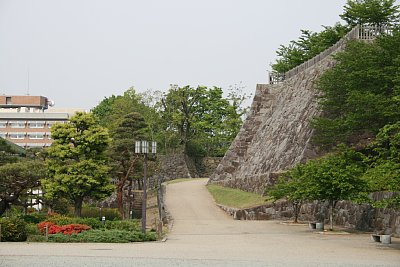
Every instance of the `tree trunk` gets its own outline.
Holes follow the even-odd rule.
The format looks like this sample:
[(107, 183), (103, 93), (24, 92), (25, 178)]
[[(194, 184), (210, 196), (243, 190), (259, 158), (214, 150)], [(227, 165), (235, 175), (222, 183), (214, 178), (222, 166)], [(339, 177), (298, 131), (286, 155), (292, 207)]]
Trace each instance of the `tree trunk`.
[(75, 210), (74, 215), (77, 217), (81, 217), (82, 215), (82, 208), (83, 198), (76, 198), (74, 202), (74, 206)]
[(0, 203), (0, 216), (5, 212), (7, 208), (7, 204), (5, 200), (1, 200)]
[(136, 161), (136, 158), (134, 158), (131, 162), (129, 167), (126, 173), (122, 175), (117, 185), (117, 199), (118, 209), (122, 219), (125, 219), (126, 216), (125, 215), (123, 204), (123, 189), (125, 184)]
[(329, 202), (330, 206), (330, 229), (332, 232), (333, 228), (333, 211), (334, 201), (332, 200)]

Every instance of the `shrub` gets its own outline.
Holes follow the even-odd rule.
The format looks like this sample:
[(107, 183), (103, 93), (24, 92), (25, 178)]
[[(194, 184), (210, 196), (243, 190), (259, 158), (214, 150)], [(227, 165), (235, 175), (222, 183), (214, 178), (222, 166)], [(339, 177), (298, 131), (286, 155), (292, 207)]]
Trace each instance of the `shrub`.
[(140, 231), (141, 229), (139, 222), (141, 221), (137, 220), (125, 220), (123, 221), (106, 221), (105, 227), (108, 229), (118, 230), (133, 231)]
[(2, 217), (4, 218), (0, 218), (1, 230), (1, 241), (24, 241), (27, 239), (27, 235), (26, 222), (20, 218), (16, 217)]
[(43, 235), (44, 235), (46, 226), (48, 226), (48, 234), (55, 234), (60, 233), (70, 235), (79, 233), (83, 231), (90, 230), (91, 228), (90, 226), (82, 224), (76, 224), (58, 225), (52, 222), (46, 221), (38, 224), (38, 228)]
[(37, 228), (37, 224), (27, 224), (26, 228), (28, 237), (29, 240), (29, 236), (32, 235), (40, 235), (41, 233), (38, 227)]
[(89, 230), (91, 229), (89, 226), (81, 224), (68, 224), (70, 225), (65, 225), (61, 226), (57, 225), (51, 225), (49, 228), (49, 234), (56, 234), (61, 233), (65, 235), (68, 235), (77, 234), (83, 231)]
[[(100, 208), (96, 207), (84, 206), (82, 208), (82, 214), (81, 212), (82, 217), (87, 218), (96, 218), (100, 219), (103, 216), (107, 217), (106, 218), (106, 220), (117, 220), (121, 219), (121, 217), (118, 211), (118, 209), (114, 208), (102, 208), (100, 212)], [(72, 210), (69, 212), (72, 213)]]
[(36, 224), (40, 222), (45, 220), (46, 218), (46, 214), (40, 213), (33, 213), (26, 215), (22, 215), (20, 218), (24, 220), (25, 222), (30, 223)]
[(155, 233), (148, 233), (144, 234), (140, 232), (134, 232), (119, 230), (92, 230), (90, 231), (85, 231), (78, 234), (66, 235), (60, 234), (60, 233), (49, 236), (49, 242), (80, 242), (103, 243), (125, 243), (132, 242), (149, 241), (153, 241), (157, 239)]

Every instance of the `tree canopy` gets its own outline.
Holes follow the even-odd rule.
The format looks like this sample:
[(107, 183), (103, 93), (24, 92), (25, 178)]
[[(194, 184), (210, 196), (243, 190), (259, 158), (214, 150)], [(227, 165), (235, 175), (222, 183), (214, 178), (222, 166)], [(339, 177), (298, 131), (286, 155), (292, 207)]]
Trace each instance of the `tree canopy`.
[(75, 215), (80, 216), (81, 214), (82, 202), (85, 197), (90, 197), (94, 199), (102, 199), (110, 195), (114, 188), (110, 183), (109, 173), (109, 168), (106, 163), (105, 151), (108, 147), (110, 140), (107, 130), (98, 125), (93, 115), (88, 113), (79, 112), (70, 119), (70, 122), (63, 124), (54, 124), (51, 130), (53, 141), (52, 145), (48, 150), (47, 167), (48, 165), (48, 178), (41, 181), (42, 185), (47, 198), (52, 199), (60, 197), (64, 197), (72, 201), (75, 207)]

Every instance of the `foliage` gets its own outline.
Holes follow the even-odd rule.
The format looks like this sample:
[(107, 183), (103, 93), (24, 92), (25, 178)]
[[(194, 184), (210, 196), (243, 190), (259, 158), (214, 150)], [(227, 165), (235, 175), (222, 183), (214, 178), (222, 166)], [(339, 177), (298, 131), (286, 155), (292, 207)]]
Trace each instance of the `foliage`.
[(247, 192), (237, 189), (230, 188), (212, 184), (208, 185), (207, 184), (207, 188), (217, 203), (230, 207), (239, 208), (248, 208), (261, 205), (266, 203), (265, 198), (257, 194)]
[(22, 161), (14, 163), (8, 163), (0, 166), (0, 215), (4, 213), (7, 208), (12, 204), (23, 205), (21, 198), (28, 196), (28, 190), (34, 188), (38, 187), (40, 183), (40, 179), (45, 178), (45, 167), (43, 163), (39, 161), (34, 161), (30, 160), (28, 161)]
[(1, 217), (0, 219), (1, 231), (1, 241), (14, 241), (18, 242), (21, 241), (25, 241), (27, 238), (27, 232), (26, 225), (27, 225), (25, 221), (17, 217)]
[(82, 209), (82, 217), (85, 218), (96, 218), (98, 219), (102, 217), (102, 216), (106, 217), (106, 220), (112, 220), (121, 219), (121, 215), (119, 214), (118, 209), (114, 208), (101, 208), (95, 207), (83, 206)]
[(209, 88), (202, 86), (195, 88), (189, 86), (179, 87), (176, 85), (171, 87), (162, 102), (163, 107), (162, 112), (162, 117), (166, 125), (165, 130), (168, 136), (174, 136), (178, 138), (180, 143), (183, 147), (186, 154), (200, 156), (222, 156), (225, 152), (237, 134), (242, 123), (241, 117), (247, 110), (240, 108), (244, 98), (232, 91), (228, 99), (224, 98), (222, 89), (217, 87)]
[(71, 217), (63, 215), (53, 215), (55, 216), (50, 216), (45, 220), (48, 222), (52, 223), (56, 225), (60, 225), (60, 226), (72, 224), (84, 224), (89, 226), (94, 229), (98, 229), (103, 227), (102, 222), (101, 222), (99, 217), (95, 218), (89, 218), (75, 217)]
[(40, 213), (30, 213), (32, 214), (28, 214), (20, 216), (20, 218), (24, 220), (24, 221), (28, 223), (32, 223), (36, 224), (40, 222), (45, 220), (46, 218), (46, 214)]
[(82, 201), (86, 197), (90, 197), (96, 199), (103, 199), (111, 194), (113, 190), (108, 173), (109, 169), (106, 163), (105, 151), (110, 143), (108, 132), (97, 124), (95, 119), (92, 114), (79, 112), (71, 118), (69, 123), (61, 124), (55, 124), (51, 129), (54, 142), (48, 150), (48, 157), (47, 162), (49, 173), (49, 178), (42, 181), (43, 188), (47, 198), (52, 199), (60, 197), (64, 197), (74, 202), (76, 216), (81, 216)]
[(341, 39), (350, 29), (349, 27), (337, 23), (333, 27), (327, 26), (323, 26), (324, 29), (319, 33), (306, 30), (301, 30), (301, 35), (298, 40), (292, 40), (288, 46), (282, 45), (276, 52), (278, 58), (275, 64), (271, 65), (273, 70), (279, 73), (283, 73), (288, 71), (317, 55), (331, 46)]
[(396, 30), (392, 36), (385, 36), (372, 43), (354, 42), (349, 43), (344, 51), (336, 56), (338, 63), (335, 67), (323, 74), (318, 83), (318, 89), (322, 92), (321, 105), (324, 112), (323, 116), (314, 120), (313, 125), (316, 130), (314, 142), (326, 147), (330, 147), (342, 142), (353, 144), (363, 137), (373, 137), (384, 125), (400, 121), (400, 82), (398, 78), (400, 73), (400, 33)]
[(105, 228), (107, 229), (131, 231), (133, 232), (136, 231), (141, 231), (140, 220), (120, 220), (118, 221), (106, 221)]
[(3, 164), (16, 162), (19, 156), (21, 156), (25, 155), (25, 151), (21, 148), (16, 145), (11, 143), (4, 139), (0, 137), (0, 165), (4, 165)]
[(350, 25), (354, 26), (358, 24), (385, 25), (393, 25), (398, 24), (400, 19), (399, 6), (395, 5), (396, 1), (397, 0), (348, 0), (346, 5), (344, 7), (344, 13), (340, 17)]
[(142, 178), (142, 162), (141, 157), (135, 153), (135, 141), (145, 139), (147, 125), (142, 117), (139, 113), (135, 112), (133, 113), (129, 113), (125, 115), (120, 119), (112, 133), (113, 140), (109, 149), (108, 154), (110, 158), (111, 167), (111, 172), (116, 181), (117, 201), (119, 210), (121, 217), (124, 217), (123, 200), (123, 192), (126, 185), (127, 181), (137, 180)]
[(393, 192), (392, 197), (377, 201), (374, 205), (382, 207), (400, 207), (400, 195), (398, 194), (400, 191), (400, 121), (394, 124), (389, 124), (382, 128), (377, 135), (375, 140), (369, 146), (367, 150), (368, 160), (370, 166), (365, 175), (370, 185), (371, 191), (380, 191)]
[(78, 234), (78, 233), (89, 230), (92, 228), (90, 226), (83, 224), (77, 224), (57, 225), (51, 222), (49, 222), (45, 221), (38, 224), (38, 228), (42, 234), (43, 233), (45, 232), (46, 225), (48, 228), (48, 234), (55, 234), (60, 233), (66, 235)]
[(303, 165), (296, 165), (294, 168), (283, 174), (279, 177), (277, 182), (273, 186), (266, 188), (266, 195), (271, 198), (275, 201), (284, 198), (291, 202), (293, 206), (294, 212), (294, 222), (297, 223), (300, 210), (303, 203), (307, 198), (306, 192), (307, 188), (304, 186), (307, 182), (307, 176), (304, 175)]
[(144, 234), (140, 232), (135, 232), (119, 230), (92, 230), (86, 231), (78, 234), (67, 235), (59, 234), (50, 235), (48, 242), (58, 242), (62, 243), (71, 242), (78, 242), (85, 243), (83, 242), (98, 243), (124, 243), (133, 242), (152, 241), (156, 241), (156, 234), (151, 232)]

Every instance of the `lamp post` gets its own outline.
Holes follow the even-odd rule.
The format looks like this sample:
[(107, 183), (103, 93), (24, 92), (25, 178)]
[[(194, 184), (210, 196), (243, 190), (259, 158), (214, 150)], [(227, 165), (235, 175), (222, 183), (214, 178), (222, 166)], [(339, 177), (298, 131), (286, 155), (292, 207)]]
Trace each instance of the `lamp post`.
[[(143, 141), (136, 141), (135, 144), (135, 153), (138, 154), (143, 154), (144, 156), (144, 170), (143, 185), (143, 189), (142, 210), (142, 225), (141, 229), (144, 234), (146, 231), (146, 220), (147, 198), (147, 162), (149, 151), (149, 141), (145, 141), (141, 140)], [(152, 154), (156, 154), (157, 147), (157, 143), (155, 142), (151, 142), (151, 152)]]

